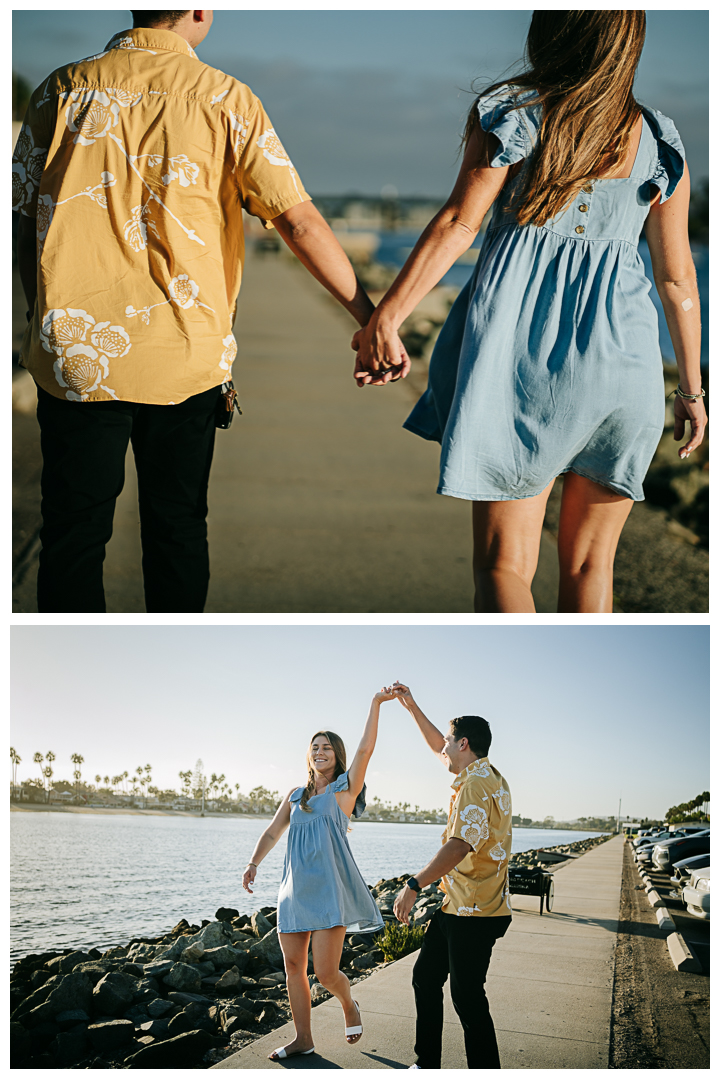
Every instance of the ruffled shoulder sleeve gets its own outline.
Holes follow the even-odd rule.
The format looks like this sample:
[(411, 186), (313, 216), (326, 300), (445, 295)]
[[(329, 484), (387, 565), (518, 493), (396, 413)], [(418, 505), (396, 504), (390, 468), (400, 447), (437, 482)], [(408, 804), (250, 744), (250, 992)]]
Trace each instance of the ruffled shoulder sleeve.
[(648, 179), (661, 190), (661, 203), (670, 198), (683, 175), (685, 166), (685, 149), (673, 121), (658, 111), (642, 105), (643, 114), (649, 125), (656, 142), (657, 154), (657, 161), (654, 174)]
[(301, 786), (297, 788), (291, 793), (289, 798), (291, 803), (299, 803), (303, 792), (305, 788)]
[(516, 107), (518, 100), (515, 94), (502, 89), (489, 94), (481, 96), (476, 104), (480, 119), (480, 124), (483, 130), (496, 136), (500, 143), (490, 163), (491, 167), (502, 167), (511, 165), (528, 157), (534, 147), (528, 123), (527, 109)]
[[(362, 790), (357, 798), (351, 815), (356, 818), (360, 817), (364, 811), (366, 806), (366, 785), (363, 785)], [(335, 780), (331, 786), (333, 792), (337, 793), (348, 789), (349, 785), (348, 772), (346, 771)]]

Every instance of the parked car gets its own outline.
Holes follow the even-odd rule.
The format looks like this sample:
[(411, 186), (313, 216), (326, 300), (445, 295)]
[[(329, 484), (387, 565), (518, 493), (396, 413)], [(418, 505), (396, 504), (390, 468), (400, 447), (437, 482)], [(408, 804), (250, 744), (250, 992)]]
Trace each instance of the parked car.
[(710, 872), (708, 867), (707, 869), (693, 871), (689, 885), (683, 887), (682, 898), (689, 913), (701, 919), (710, 920)]
[(678, 862), (673, 863), (673, 867), (675, 872), (671, 878), (672, 883), (679, 886), (682, 886), (689, 883), (691, 875), (694, 870), (703, 870), (709, 868), (710, 864), (710, 853), (705, 853), (700, 855), (684, 858)]
[(674, 862), (686, 857), (709, 853), (710, 849), (710, 832), (708, 831), (690, 836), (685, 836), (675, 839), (662, 841), (654, 845), (652, 852), (652, 864), (657, 870), (669, 871)]
[(636, 851), (649, 845), (651, 846), (657, 842), (668, 839), (675, 839), (690, 834), (686, 831), (686, 827), (672, 831), (669, 829), (663, 829), (648, 836), (644, 837), (637, 841), (633, 841)]
[(655, 827), (648, 830), (641, 830), (636, 837), (632, 840), (632, 844), (635, 849), (645, 843), (649, 842), (653, 837), (657, 837), (661, 833), (665, 833), (668, 837), (670, 834), (669, 830), (661, 827)]

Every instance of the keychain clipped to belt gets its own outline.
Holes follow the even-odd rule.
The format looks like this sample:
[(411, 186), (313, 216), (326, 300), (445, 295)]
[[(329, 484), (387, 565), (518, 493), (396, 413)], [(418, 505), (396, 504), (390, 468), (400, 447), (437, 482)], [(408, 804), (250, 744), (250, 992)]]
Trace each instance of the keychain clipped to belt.
[(216, 407), (215, 422), (216, 427), (222, 429), (228, 429), (231, 425), (235, 409), (237, 409), (238, 414), (242, 415), (242, 411), (239, 404), (237, 392), (234, 387), (233, 382), (229, 381), (222, 384), (220, 396)]

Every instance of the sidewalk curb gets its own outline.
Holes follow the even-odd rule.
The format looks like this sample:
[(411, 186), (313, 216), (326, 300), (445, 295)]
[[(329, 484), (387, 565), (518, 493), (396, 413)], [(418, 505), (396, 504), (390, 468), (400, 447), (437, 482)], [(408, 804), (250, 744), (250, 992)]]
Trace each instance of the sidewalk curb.
[(660, 895), (653, 887), (648, 890), (648, 900), (650, 904), (653, 908), (661, 908), (663, 905), (663, 901)]
[(675, 932), (670, 934), (667, 940), (668, 949), (671, 960), (678, 971), (699, 973), (702, 971), (702, 967), (691, 947), (686, 942), (682, 934), (678, 932)]

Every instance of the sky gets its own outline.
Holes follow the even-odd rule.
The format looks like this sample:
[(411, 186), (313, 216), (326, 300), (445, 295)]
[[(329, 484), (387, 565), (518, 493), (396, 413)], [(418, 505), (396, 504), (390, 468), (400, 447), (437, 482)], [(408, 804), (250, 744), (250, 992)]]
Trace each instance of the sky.
[[(262, 101), (311, 195), (356, 193), (375, 196), (390, 184), (402, 195), (447, 196), (457, 171), (457, 152), (474, 78), (487, 85), (521, 57), (531, 11), (508, 8), (500, 10), (281, 10), (215, 10), (214, 24), (197, 51), (201, 60), (246, 82)], [(645, 103), (674, 118), (686, 146), (691, 176), (697, 179), (708, 175), (708, 12), (701, 10), (648, 10), (647, 38), (636, 81), (636, 95)], [(100, 51), (113, 34), (133, 24), (128, 10), (38, 10), (13, 11), (13, 69), (36, 86), (55, 67)]]
[[(150, 763), (157, 786), (179, 788), (178, 773), (203, 759), (206, 775), (222, 772), (245, 793), (259, 784), (284, 794), (305, 781), (305, 751), (314, 732), (329, 728), (343, 737), (351, 760), (361, 735), (374, 691), (397, 679), (409, 685), (420, 707), (443, 733), (455, 715), (483, 715), (494, 733), (489, 759), (506, 779), (513, 796), (513, 813), (539, 820), (615, 815), (621, 798), (623, 816), (656, 817), (709, 788), (708, 628), (693, 626), (236, 627), (207, 626), (15, 626), (11, 628), (12, 715), (11, 741), (21, 758), (19, 780), (35, 776), (34, 752), (55, 752), (55, 779), (72, 777), (71, 753), (84, 755), (83, 778), (120, 773)], [(382, 704), (377, 746), (367, 774), (368, 796), (428, 809), (447, 808), (452, 778), (425, 745), (410, 714), (396, 701)]]

